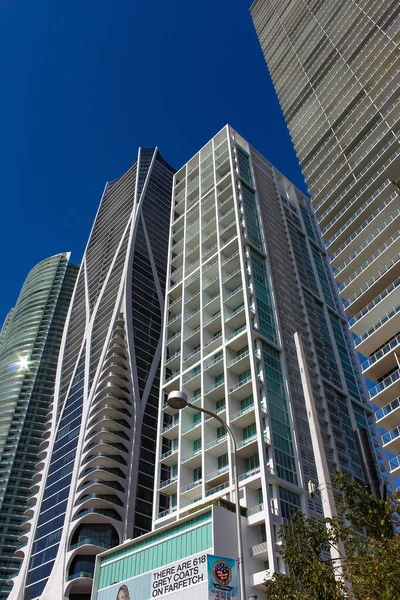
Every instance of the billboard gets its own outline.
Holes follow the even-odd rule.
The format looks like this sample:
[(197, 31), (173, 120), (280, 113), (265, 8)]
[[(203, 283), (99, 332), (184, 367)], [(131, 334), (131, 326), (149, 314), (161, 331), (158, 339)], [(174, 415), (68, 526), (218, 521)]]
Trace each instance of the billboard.
[(200, 553), (161, 567), (157, 569), (108, 587), (97, 592), (97, 600), (151, 600), (155, 598), (163, 599), (169, 597), (169, 600), (187, 600), (190, 587), (190, 594), (193, 588), (202, 586), (202, 594), (195, 596), (206, 598), (207, 590), (207, 557), (206, 553)]
[(152, 600), (156, 598), (171, 600), (187, 600), (189, 596), (193, 600), (238, 600), (237, 567), (234, 559), (199, 553), (143, 574), (125, 580), (98, 591), (95, 600)]

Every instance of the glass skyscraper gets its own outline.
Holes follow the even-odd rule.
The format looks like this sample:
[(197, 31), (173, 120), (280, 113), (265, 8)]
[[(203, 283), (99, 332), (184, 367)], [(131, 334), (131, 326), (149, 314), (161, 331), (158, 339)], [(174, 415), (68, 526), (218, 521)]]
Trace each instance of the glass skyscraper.
[[(368, 432), (368, 415), (372, 413), (365, 396), (359, 368), (319, 230), (309, 200), (299, 190), (228, 125), (174, 175), (161, 377), (161, 388), (153, 524), (156, 528), (185, 516), (193, 509), (218, 498), (232, 499), (233, 487), (230, 448), (224, 427), (189, 406), (178, 413), (165, 404), (168, 392), (182, 389), (192, 403), (218, 413), (230, 426), (236, 436), (241, 504), (247, 508), (245, 562), (247, 592), (260, 593), (266, 574), (285, 569), (277, 550), (277, 528), (295, 507), (318, 520), (325, 515), (320, 497), (308, 497), (307, 482), (320, 483), (321, 467), (330, 475), (341, 470), (364, 482), (366, 474), (354, 431)], [(306, 370), (317, 415), (316, 424), (322, 444), (317, 450), (311, 435), (294, 336), (297, 331), (302, 337)]]
[(0, 337), (0, 599), (6, 599), (11, 589), (6, 582), (18, 573), (22, 558), (13, 555), (23, 545), (19, 539), (22, 533), (20, 526), (31, 512), (30, 500), (32, 480), (36, 472), (35, 468), (41, 449), (42, 436), (52, 403), (58, 356), (64, 326), (78, 270), (77, 266), (69, 263), (69, 254), (63, 253), (48, 258), (37, 264), (27, 276), (15, 306), (6, 318)]
[(27, 530), (24, 562), (10, 597), (25, 600), (37, 598), (52, 600), (90, 600), (95, 557), (100, 552), (151, 529), (161, 346), (161, 334), (173, 170), (156, 149), (140, 149), (137, 161), (122, 177), (106, 185), (80, 269), (64, 334), (57, 374), (54, 406), (43, 446), (43, 462), (39, 464), (33, 491), (36, 495), (37, 507), (31, 520), (25, 524)]
[(312, 198), (313, 204), (349, 320), (350, 330), (355, 336), (356, 350), (367, 358), (362, 365), (363, 374), (376, 383), (369, 391), (369, 399), (377, 408), (376, 423), (388, 431), (382, 436), (383, 446), (391, 455), (390, 472), (400, 477), (400, 226), (399, 74), (400, 70), (399, 41), (399, 3), (394, 0), (370, 0), (330, 2), (326, 0), (254, 0), (251, 12), (260, 43)]

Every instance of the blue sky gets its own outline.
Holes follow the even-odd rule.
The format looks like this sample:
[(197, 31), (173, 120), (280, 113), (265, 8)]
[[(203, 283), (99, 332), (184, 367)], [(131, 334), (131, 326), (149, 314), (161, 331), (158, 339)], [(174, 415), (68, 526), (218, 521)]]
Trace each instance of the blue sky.
[(138, 146), (158, 146), (166, 159), (178, 169), (209, 139), (228, 122), (296, 184), (304, 189), (302, 177), (249, 15), (250, 0), (143, 0), (0, 0), (0, 66), (2, 89), (0, 96), (1, 178), (2, 182), (0, 256), (2, 279), (0, 302), (0, 324), (14, 303), (28, 270), (39, 260), (61, 251), (72, 251), (72, 261), (80, 261), (105, 182), (121, 175), (135, 161)]

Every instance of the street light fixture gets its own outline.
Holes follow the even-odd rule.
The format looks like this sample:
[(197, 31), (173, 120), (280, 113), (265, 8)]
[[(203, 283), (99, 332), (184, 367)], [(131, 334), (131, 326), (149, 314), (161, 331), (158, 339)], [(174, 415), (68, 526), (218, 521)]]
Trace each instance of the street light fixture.
[(239, 483), (237, 470), (236, 453), (236, 441), (233, 433), (231, 429), (223, 419), (218, 415), (204, 408), (194, 405), (188, 401), (187, 393), (181, 391), (174, 391), (169, 393), (167, 403), (170, 407), (177, 410), (181, 410), (186, 407), (190, 407), (198, 411), (208, 415), (216, 419), (224, 428), (230, 438), (231, 444), (231, 451), (232, 477), (234, 482), (235, 494), (236, 517), (238, 554), (239, 586), (240, 593), (239, 600), (245, 600), (245, 578), (243, 556), (243, 548), (241, 522), (241, 510), (239, 494)]

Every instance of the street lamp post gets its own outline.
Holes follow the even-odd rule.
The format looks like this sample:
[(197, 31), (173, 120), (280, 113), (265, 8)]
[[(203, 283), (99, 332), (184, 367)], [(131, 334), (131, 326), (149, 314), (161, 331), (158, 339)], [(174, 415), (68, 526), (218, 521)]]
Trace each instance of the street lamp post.
[(245, 577), (243, 555), (243, 548), (241, 522), (239, 490), (239, 484), (236, 459), (236, 441), (233, 433), (231, 429), (223, 419), (218, 415), (204, 408), (196, 406), (188, 402), (187, 393), (180, 391), (174, 391), (169, 393), (167, 402), (170, 407), (177, 410), (181, 410), (186, 407), (191, 407), (198, 411), (208, 415), (214, 418), (223, 426), (230, 438), (231, 443), (232, 473), (235, 491), (236, 519), (237, 529), (238, 561), (239, 579), (239, 587), (240, 593), (239, 600), (245, 600)]

